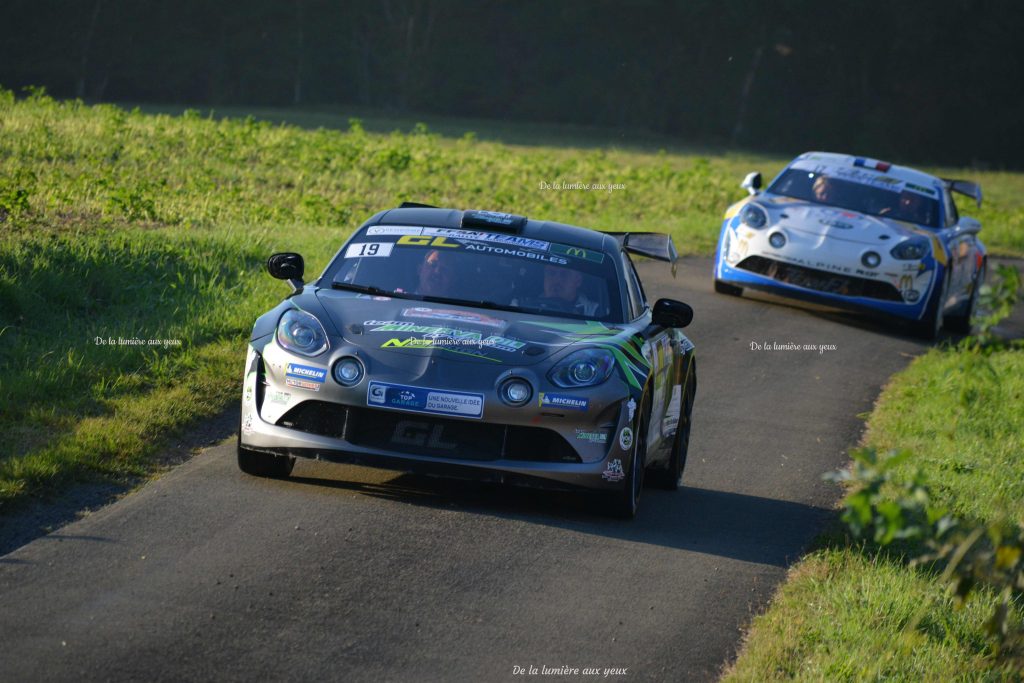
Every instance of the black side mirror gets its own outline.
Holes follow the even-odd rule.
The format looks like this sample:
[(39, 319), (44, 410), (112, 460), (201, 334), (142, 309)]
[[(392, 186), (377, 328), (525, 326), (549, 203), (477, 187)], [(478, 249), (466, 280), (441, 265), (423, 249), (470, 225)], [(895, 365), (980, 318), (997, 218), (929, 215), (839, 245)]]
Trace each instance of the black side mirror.
[(284, 253), (276, 253), (269, 257), (267, 264), (267, 269), (270, 275), (276, 279), (287, 280), (302, 280), (304, 273), (304, 261), (301, 255), (297, 253), (286, 252)]
[(686, 327), (693, 320), (693, 309), (688, 304), (670, 299), (664, 298), (658, 300), (654, 305), (652, 317), (652, 323), (661, 327), (678, 328)]

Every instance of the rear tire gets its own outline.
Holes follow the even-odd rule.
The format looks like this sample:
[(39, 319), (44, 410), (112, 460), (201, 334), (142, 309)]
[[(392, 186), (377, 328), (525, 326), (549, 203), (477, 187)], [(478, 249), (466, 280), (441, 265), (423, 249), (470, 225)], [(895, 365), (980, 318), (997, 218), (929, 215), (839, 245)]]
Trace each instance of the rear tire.
[(985, 280), (986, 270), (986, 266), (982, 265), (977, 274), (974, 282), (970, 299), (964, 314), (960, 315), (956, 315), (946, 316), (945, 324), (948, 329), (956, 333), (968, 335), (972, 332), (972, 319), (976, 310), (979, 291)]
[(743, 288), (741, 287), (729, 284), (716, 279), (714, 282), (714, 290), (718, 293), (737, 297), (742, 296)]

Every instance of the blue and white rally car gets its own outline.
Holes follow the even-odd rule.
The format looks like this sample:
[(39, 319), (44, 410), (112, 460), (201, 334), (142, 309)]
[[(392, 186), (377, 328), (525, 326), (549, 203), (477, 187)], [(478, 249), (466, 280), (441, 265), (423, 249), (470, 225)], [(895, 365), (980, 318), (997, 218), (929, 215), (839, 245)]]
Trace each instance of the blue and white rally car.
[(808, 152), (797, 157), (761, 192), (761, 174), (751, 172), (741, 184), (751, 196), (729, 207), (724, 216), (714, 264), (715, 291), (736, 296), (749, 288), (908, 321), (916, 334), (932, 340), (944, 325), (955, 332), (968, 332), (986, 270), (986, 249), (977, 237), (982, 225), (975, 219), (960, 216), (951, 193), (957, 192), (971, 197), (981, 206), (981, 187), (969, 181), (943, 179), (906, 167), (867, 158), (832, 153)]

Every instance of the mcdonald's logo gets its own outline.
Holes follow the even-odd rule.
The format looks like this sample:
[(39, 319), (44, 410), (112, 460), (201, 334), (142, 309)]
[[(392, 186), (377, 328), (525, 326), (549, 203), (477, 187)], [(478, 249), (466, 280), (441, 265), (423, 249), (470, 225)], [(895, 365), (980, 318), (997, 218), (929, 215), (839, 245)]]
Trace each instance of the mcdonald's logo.
[(590, 250), (584, 248), (566, 245), (553, 244), (550, 251), (555, 254), (562, 255), (597, 263), (602, 263), (604, 259), (604, 255), (602, 252)]

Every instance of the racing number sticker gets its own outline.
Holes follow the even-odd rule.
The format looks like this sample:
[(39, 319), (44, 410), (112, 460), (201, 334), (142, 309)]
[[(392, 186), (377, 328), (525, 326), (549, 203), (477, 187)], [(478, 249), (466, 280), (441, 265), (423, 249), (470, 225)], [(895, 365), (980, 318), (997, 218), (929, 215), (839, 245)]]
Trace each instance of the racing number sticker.
[(355, 243), (348, 246), (344, 258), (375, 257), (386, 257), (390, 256), (394, 244), (390, 242), (373, 242), (371, 243)]

